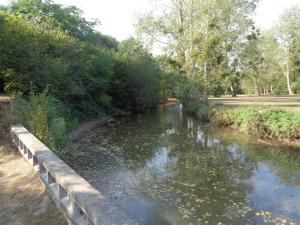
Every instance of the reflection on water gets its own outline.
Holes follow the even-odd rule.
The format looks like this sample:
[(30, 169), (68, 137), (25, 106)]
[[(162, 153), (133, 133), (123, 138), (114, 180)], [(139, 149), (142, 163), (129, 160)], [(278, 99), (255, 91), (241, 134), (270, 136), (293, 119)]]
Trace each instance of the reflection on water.
[(154, 225), (173, 224), (179, 225), (206, 224), (300, 224), (300, 168), (295, 150), (283, 150), (278, 147), (262, 145), (248, 140), (243, 136), (234, 134), (228, 130), (213, 129), (183, 114), (180, 106), (161, 107), (158, 111), (121, 119), (109, 127), (100, 127), (91, 133), (83, 140), (71, 147), (72, 151), (66, 158), (69, 164), (90, 182), (94, 186), (105, 194), (113, 203), (121, 208), (132, 218), (140, 224)]

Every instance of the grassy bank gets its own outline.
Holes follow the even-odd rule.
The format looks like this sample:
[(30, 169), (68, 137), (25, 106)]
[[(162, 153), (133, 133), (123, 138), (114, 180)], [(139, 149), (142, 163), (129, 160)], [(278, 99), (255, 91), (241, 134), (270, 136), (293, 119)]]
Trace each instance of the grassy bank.
[(199, 103), (190, 103), (185, 108), (187, 112), (196, 115), (200, 120), (207, 121), (216, 126), (232, 127), (240, 130), (250, 135), (262, 138), (293, 141), (300, 142), (300, 112), (287, 111), (276, 107), (257, 105), (252, 106), (236, 107), (235, 108), (221, 105), (206, 105)]

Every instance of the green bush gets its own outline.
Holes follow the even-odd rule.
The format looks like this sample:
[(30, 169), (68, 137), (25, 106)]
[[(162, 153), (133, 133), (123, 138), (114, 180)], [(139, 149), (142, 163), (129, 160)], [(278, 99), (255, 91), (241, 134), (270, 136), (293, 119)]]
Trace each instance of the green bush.
[(36, 107), (34, 107), (31, 113), (31, 127), (35, 135), (40, 139), (44, 140), (48, 140), (48, 117), (46, 109), (41, 105), (36, 105)]
[(262, 114), (263, 119), (272, 137), (291, 138), (297, 138), (297, 134), (300, 129), (300, 115), (299, 113), (291, 112), (287, 112), (283, 110), (275, 108), (271, 108), (271, 109), (267, 111)]
[(211, 106), (208, 112), (208, 120), (212, 122), (214, 125), (221, 126), (229, 126), (233, 124), (234, 123), (234, 119), (232, 113), (224, 107), (220, 106), (222, 105), (218, 105), (216, 106)]
[(245, 132), (250, 135), (257, 136), (261, 138), (277, 138), (300, 139), (300, 113), (296, 112), (289, 112), (275, 107), (261, 106), (252, 106), (232, 108), (219, 105), (212, 106), (202, 105), (198, 103), (190, 103), (186, 105), (186, 111), (195, 115), (200, 119), (205, 121), (209, 120), (213, 124), (217, 126), (234, 126)]
[[(60, 24), (56, 17), (62, 11), (66, 16), (75, 17), (83, 22), (80, 14), (69, 14), (56, 4), (58, 14), (43, 11), (45, 6), (52, 10), (53, 3), (49, 2), (41, 2), (42, 5), (34, 5), (28, 4), (24, 1), (17, 1), (12, 10), (0, 9), (0, 75), (1, 87), (3, 82), (7, 92), (16, 94), (27, 98), (30, 92), (41, 93), (47, 89), (50, 95), (72, 109), (72, 114), (82, 120), (88, 120), (92, 118), (98, 118), (102, 115), (116, 108), (125, 111), (139, 111), (156, 106), (160, 99), (160, 79), (161, 69), (149, 51), (142, 46), (137, 40), (131, 38), (120, 43), (113, 43), (113, 40), (94, 32), (89, 23), (84, 24), (89, 33), (87, 41), (82, 35), (78, 38), (67, 24)], [(30, 11), (36, 7), (43, 7), (37, 13)], [(109, 46), (114, 46), (112, 50), (102, 43), (106, 39)], [(76, 8), (71, 9), (78, 13)], [(47, 15), (51, 14), (51, 19)]]
[(203, 103), (197, 102), (190, 102), (186, 103), (184, 108), (187, 113), (195, 115), (201, 120), (203, 121), (207, 121), (209, 120), (208, 115), (210, 109), (209, 105)]
[(201, 107), (201, 104), (196, 102), (188, 102), (187, 105), (186, 103), (184, 108), (187, 113), (192, 114), (196, 114)]
[(67, 141), (67, 132), (74, 128), (78, 124), (77, 120), (70, 116), (70, 112), (65, 108), (61, 102), (53, 97), (48, 95), (47, 92), (44, 92), (40, 94), (30, 94), (28, 99), (18, 97), (12, 102), (13, 109), (12, 113), (15, 119), (19, 122), (23, 124), (31, 131), (40, 139), (50, 146), (54, 151), (60, 155), (62, 154), (60, 149)]
[(51, 120), (49, 130), (49, 141), (53, 146), (56, 150), (56, 147), (60, 147), (66, 143), (66, 134), (67, 132), (65, 119), (63, 118), (55, 118)]
[(262, 116), (262, 109), (258, 106), (251, 106), (253, 107), (237, 108), (233, 110), (232, 109), (233, 118), (235, 124), (248, 134), (262, 137), (265, 136), (264, 122)]
[(288, 112), (278, 108), (273, 107), (261, 106), (250, 106), (248, 107), (242, 107), (233, 109), (229, 109), (226, 111), (232, 113), (233, 119), (234, 124), (247, 133), (253, 135), (262, 137), (275, 138), (280, 138), (299, 139), (300, 123), (300, 114), (296, 112)]
[(112, 78), (110, 81), (110, 86), (108, 93), (112, 98), (112, 104), (113, 108), (118, 108), (123, 110), (136, 112), (155, 107), (159, 103), (160, 97), (160, 77), (161, 71), (158, 64), (151, 55), (137, 40), (131, 38), (120, 43), (118, 51), (114, 56), (114, 67), (113, 69), (114, 73)]

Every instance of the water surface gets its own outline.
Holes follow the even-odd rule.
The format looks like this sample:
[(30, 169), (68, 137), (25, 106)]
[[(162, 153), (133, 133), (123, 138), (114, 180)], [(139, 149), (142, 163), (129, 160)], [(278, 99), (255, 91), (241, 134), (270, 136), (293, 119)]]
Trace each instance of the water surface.
[(82, 140), (70, 147), (71, 153), (67, 155), (66, 160), (70, 165), (93, 185), (102, 192), (116, 205), (121, 208), (140, 225), (163, 225), (174, 224), (178, 225), (213, 224), (300, 224), (300, 149), (290, 149), (262, 144), (227, 129), (210, 128), (207, 124), (202, 124), (193, 118), (182, 113), (181, 105), (175, 106), (162, 106), (156, 111), (130, 117), (120, 118), (110, 126), (100, 126), (91, 132)]

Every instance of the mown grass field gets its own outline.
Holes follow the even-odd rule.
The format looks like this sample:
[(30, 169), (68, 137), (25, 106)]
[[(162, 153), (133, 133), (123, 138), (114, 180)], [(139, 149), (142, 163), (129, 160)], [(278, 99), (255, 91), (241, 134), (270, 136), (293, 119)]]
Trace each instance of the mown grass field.
[(235, 107), (253, 105), (264, 105), (280, 107), (281, 108), (288, 111), (300, 112), (300, 95), (295, 95), (291, 96), (246, 96), (230, 97), (224, 96), (226, 97), (213, 98), (209, 98), (209, 102), (213, 104), (215, 103), (215, 104), (219, 103), (224, 105), (227, 106)]

